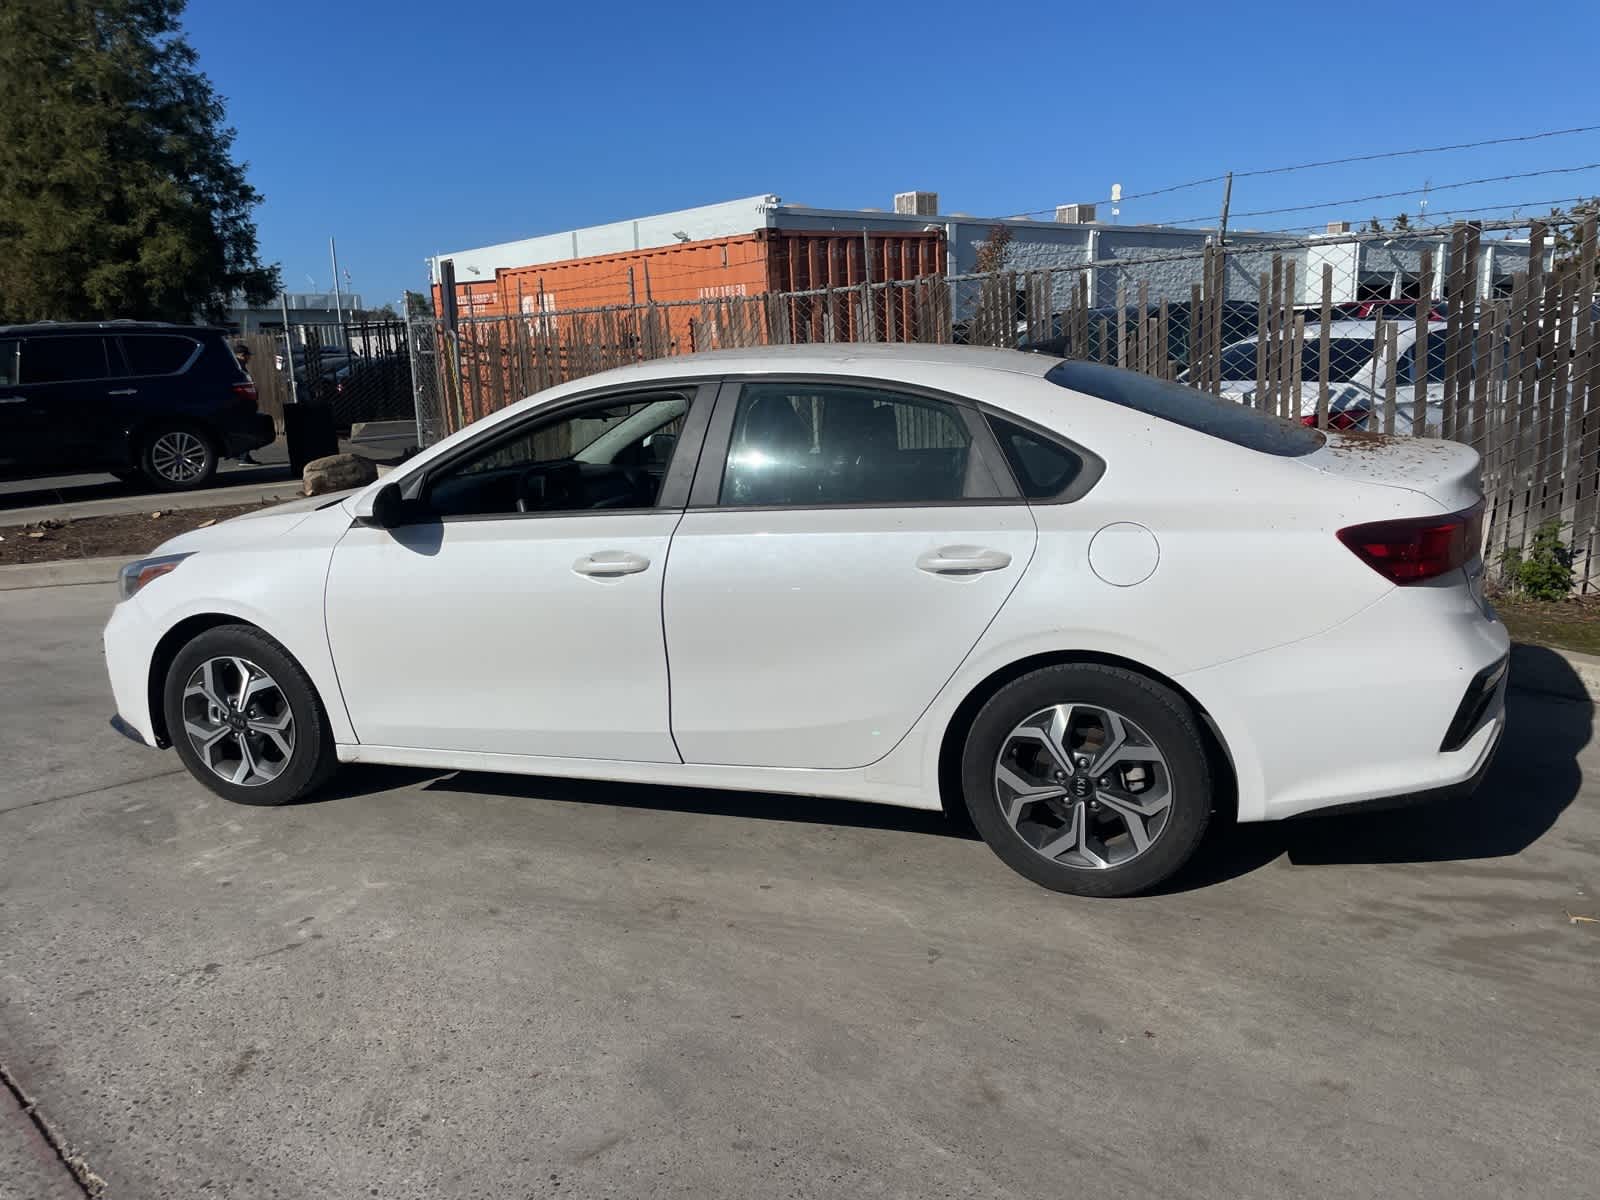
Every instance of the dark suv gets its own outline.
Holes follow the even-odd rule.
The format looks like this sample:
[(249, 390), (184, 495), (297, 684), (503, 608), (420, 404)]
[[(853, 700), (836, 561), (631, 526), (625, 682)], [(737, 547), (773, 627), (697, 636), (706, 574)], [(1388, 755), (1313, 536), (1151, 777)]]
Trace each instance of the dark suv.
[(161, 490), (196, 489), (211, 481), (220, 458), (240, 455), (274, 441), (273, 418), (257, 410), (256, 388), (235, 357), (223, 329), (124, 321), (97, 323), (52, 323), (0, 326), (0, 477), (25, 477), (81, 471), (107, 471), (129, 481), (140, 477)]

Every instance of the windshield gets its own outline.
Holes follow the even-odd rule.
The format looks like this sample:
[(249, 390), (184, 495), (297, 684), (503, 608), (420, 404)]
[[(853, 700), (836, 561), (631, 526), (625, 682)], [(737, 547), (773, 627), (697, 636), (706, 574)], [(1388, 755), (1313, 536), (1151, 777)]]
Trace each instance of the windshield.
[(1185, 386), (1127, 370), (1095, 363), (1068, 361), (1053, 367), (1044, 378), (1056, 385), (1132, 409), (1245, 448), (1279, 456), (1300, 456), (1313, 453), (1325, 443), (1320, 431)]

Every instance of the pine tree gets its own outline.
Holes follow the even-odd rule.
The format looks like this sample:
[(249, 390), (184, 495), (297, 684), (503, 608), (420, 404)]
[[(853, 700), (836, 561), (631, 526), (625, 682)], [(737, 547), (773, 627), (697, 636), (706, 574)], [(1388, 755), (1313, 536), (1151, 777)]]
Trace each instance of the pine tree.
[(184, 320), (218, 317), (236, 292), (253, 302), (265, 302), (277, 289), (277, 268), (261, 265), (252, 211), (262, 200), (231, 156), (234, 131), (224, 125), (223, 106), (178, 26), (186, 0), (4, 0), (0, 5), (0, 321), (130, 318)]

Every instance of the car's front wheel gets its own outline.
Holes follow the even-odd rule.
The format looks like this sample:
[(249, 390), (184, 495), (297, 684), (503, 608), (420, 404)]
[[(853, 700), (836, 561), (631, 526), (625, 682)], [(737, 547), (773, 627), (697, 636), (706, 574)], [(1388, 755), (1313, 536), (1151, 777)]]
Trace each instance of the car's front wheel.
[(1101, 898), (1143, 892), (1168, 878), (1190, 859), (1202, 839), (1212, 809), (1212, 785), (1205, 746), (1192, 710), (1170, 689), (1130, 670), (1083, 663), (1038, 669), (1001, 688), (980, 710), (968, 734), (962, 760), (962, 786), (967, 807), (981, 835), (1000, 858), (1024, 876), (1054, 890)]
[(179, 651), (169, 667), (164, 686), (164, 709), (169, 738), (194, 778), (227, 800), (250, 805), (279, 805), (302, 798), (323, 784), (337, 766), (332, 733), (319, 697), (303, 669), (279, 643), (251, 625), (225, 625), (203, 631)]
[(156, 428), (145, 437), (141, 448), (140, 471), (145, 478), (158, 489), (169, 491), (197, 489), (206, 485), (214, 478), (218, 463), (218, 452), (210, 436), (200, 429), (189, 425), (171, 425)]

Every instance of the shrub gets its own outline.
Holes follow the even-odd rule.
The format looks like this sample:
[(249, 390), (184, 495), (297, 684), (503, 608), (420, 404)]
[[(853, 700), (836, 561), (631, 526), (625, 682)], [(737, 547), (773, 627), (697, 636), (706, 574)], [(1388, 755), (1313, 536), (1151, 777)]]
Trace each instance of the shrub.
[(1501, 566), (1504, 584), (1512, 593), (1543, 601), (1563, 600), (1569, 595), (1573, 582), (1573, 551), (1562, 538), (1563, 522), (1553, 519), (1540, 525), (1525, 548), (1508, 548), (1501, 554)]

